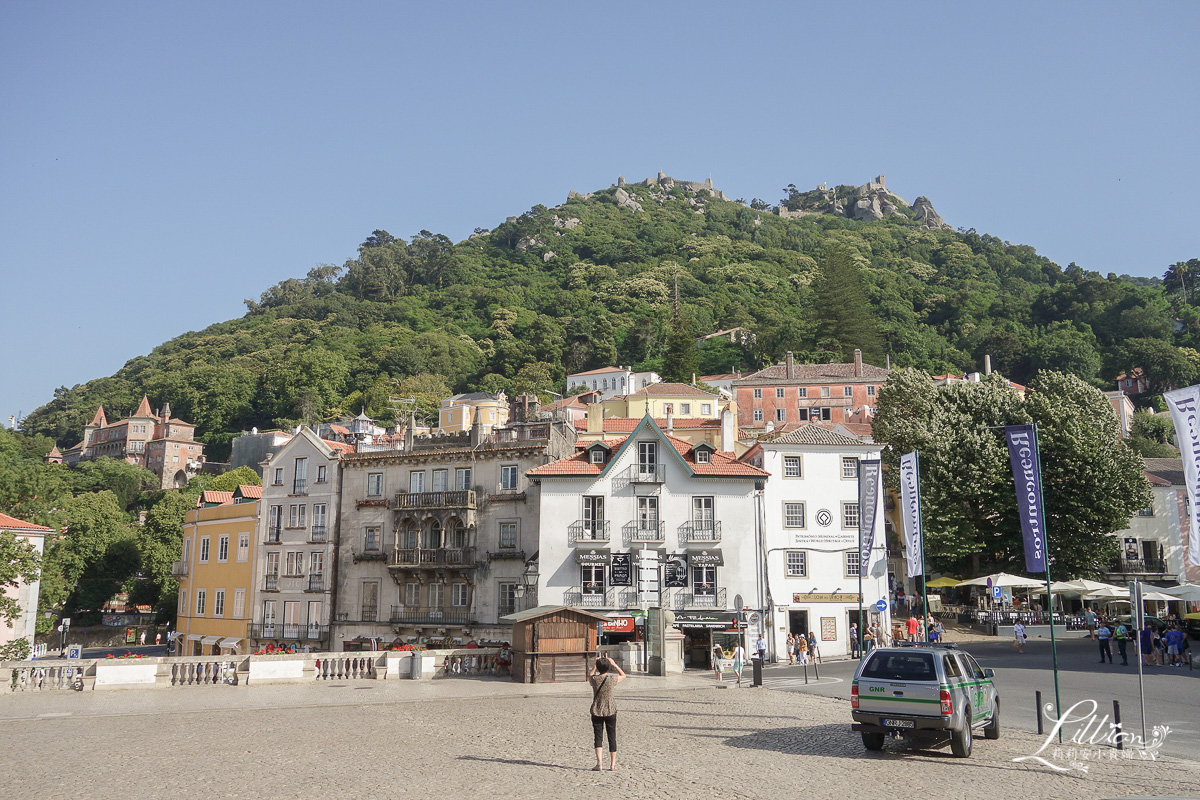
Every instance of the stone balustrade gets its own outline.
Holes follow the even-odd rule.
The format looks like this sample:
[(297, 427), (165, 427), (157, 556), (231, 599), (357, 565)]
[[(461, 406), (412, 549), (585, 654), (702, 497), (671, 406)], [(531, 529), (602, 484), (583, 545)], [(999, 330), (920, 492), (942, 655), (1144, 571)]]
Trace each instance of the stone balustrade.
[(507, 668), (499, 662), (499, 648), (459, 648), (442, 650), (404, 651), (322, 652), (261, 655), (237, 655), (154, 657), (127, 659), (47, 659), (0, 662), (0, 697), (25, 692), (114, 690), (119, 689), (160, 689), (206, 685), (257, 685), (287, 683), (308, 683), (333, 680), (437, 679), (459, 677), (508, 677)]

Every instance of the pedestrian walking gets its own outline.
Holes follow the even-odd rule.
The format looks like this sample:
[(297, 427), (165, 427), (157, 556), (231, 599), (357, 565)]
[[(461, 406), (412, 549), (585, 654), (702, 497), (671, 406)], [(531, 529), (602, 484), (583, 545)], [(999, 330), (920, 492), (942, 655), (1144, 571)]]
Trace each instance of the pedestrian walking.
[(740, 686), (742, 679), (742, 674), (747, 656), (745, 649), (740, 642), (734, 647), (733, 658), (733, 668), (736, 675), (736, 683)]
[(850, 647), (852, 658), (859, 658), (859, 653), (860, 645), (858, 635), (858, 627), (857, 623), (851, 623), (849, 630)]
[(1151, 622), (1146, 622), (1145, 626), (1139, 634), (1139, 643), (1143, 666), (1151, 666), (1153, 654), (1153, 638), (1154, 634)]
[(1171, 666), (1177, 667), (1182, 665), (1181, 655), (1184, 636), (1181, 630), (1173, 627), (1166, 635), (1165, 639), (1167, 651)]
[(945, 633), (943, 624), (940, 619), (936, 619), (933, 627), (933, 631), (931, 637), (931, 641), (944, 642), (945, 638)]
[(767, 647), (766, 642), (762, 634), (759, 634), (756, 643), (756, 650), (761, 664), (765, 666)]
[(1087, 609), (1084, 613), (1085, 624), (1087, 629), (1089, 632), (1089, 638), (1096, 640), (1097, 624), (1097, 617), (1095, 613), (1092, 609)]
[(156, 632), (155, 643), (156, 646), (161, 645), (162, 636), (161, 632), (158, 632), (157, 634)]
[(910, 641), (916, 641), (919, 622), (915, 616), (909, 616), (907, 623), (907, 639)]
[(722, 683), (722, 660), (724, 657), (723, 649), (719, 644), (715, 644), (712, 653), (712, 659), (715, 679), (718, 683)]
[(602, 752), (605, 732), (607, 732), (609, 751), (610, 770), (617, 770), (617, 759), (616, 720), (617, 710), (614, 691), (617, 684), (627, 678), (620, 665), (607, 656), (600, 656), (587, 676), (594, 692), (590, 712), (593, 729), (596, 764), (592, 771), (602, 771)]
[(139, 637), (139, 645), (144, 646), (146, 642), (146, 630), (141, 630)]
[(1019, 651), (1017, 652), (1022, 653), (1027, 640), (1026, 630), (1025, 626), (1019, 620), (1014, 626), (1014, 647)]
[(798, 639), (798, 663), (803, 666), (806, 666), (809, 662), (809, 650), (807, 638), (801, 635)]
[(1097, 639), (1099, 640), (1100, 664), (1104, 664), (1106, 656), (1108, 663), (1112, 664), (1112, 656), (1110, 644), (1110, 639), (1112, 635), (1111, 629), (1102, 620), (1096, 632)]
[(796, 643), (794, 635), (789, 634), (786, 641), (789, 665), (794, 664), (795, 648)]

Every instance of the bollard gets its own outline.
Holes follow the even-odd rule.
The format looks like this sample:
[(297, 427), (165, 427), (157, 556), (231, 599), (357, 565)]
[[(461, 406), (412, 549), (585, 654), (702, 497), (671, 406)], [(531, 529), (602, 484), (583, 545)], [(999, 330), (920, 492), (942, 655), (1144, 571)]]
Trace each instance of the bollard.
[(819, 668), (816, 662), (815, 661), (813, 665), (814, 667), (814, 671), (815, 677), (818, 681), (820, 678), (819, 672)]
[(1123, 739), (1121, 725), (1120, 706), (1119, 701), (1115, 700), (1113, 701), (1114, 717), (1114, 725), (1117, 741), (1117, 750), (1123, 750)]
[(1037, 717), (1037, 731), (1039, 735), (1043, 735), (1043, 723), (1041, 707), (1041, 691), (1035, 691), (1035, 702)]
[(804, 664), (804, 671), (805, 683), (807, 686), (809, 682), (807, 670), (807, 664)]

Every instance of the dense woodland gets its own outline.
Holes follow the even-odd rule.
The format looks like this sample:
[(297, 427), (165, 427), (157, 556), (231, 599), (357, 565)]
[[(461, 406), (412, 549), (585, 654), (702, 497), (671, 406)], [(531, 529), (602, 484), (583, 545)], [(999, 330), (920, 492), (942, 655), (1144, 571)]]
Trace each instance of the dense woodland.
[[(706, 193), (631, 186), (624, 188), (643, 210), (618, 206), (615, 187), (550, 208), (539, 206), (458, 243), (424, 230), (404, 240), (377, 229), (342, 266), (325, 265), (271, 287), (248, 304), (245, 316), (180, 336), (129, 362), (114, 375), (56, 391), (54, 400), (27, 416), (23, 430), (73, 445), (98, 404), (104, 404), (111, 420), (133, 409), (144, 393), (196, 424), (213, 460), (225, 458), (229, 440), (244, 428), (286, 426), (360, 410), (385, 421), (393, 415), (388, 396), (416, 397), (425, 411), (450, 390), (546, 391), (561, 387), (566, 373), (620, 362), (677, 377), (760, 367), (793, 350), (800, 360), (842, 360), (859, 346), (868, 361), (940, 372), (978, 370), (986, 353), (997, 370), (1023, 384), (1041, 369), (1054, 368), (1101, 387), (1130, 366), (1144, 366), (1158, 390), (1200, 378), (1200, 311), (1192, 302), (1200, 259), (1168, 266), (1164, 281), (1094, 274), (1072, 264), (1062, 269), (1031, 248), (971, 230), (928, 230), (906, 215), (866, 223), (824, 214), (783, 220), (757, 199), (752, 205), (718, 199)], [(737, 326), (754, 331), (754, 343), (744, 347), (717, 339), (695, 350), (687, 344), (694, 337)]]

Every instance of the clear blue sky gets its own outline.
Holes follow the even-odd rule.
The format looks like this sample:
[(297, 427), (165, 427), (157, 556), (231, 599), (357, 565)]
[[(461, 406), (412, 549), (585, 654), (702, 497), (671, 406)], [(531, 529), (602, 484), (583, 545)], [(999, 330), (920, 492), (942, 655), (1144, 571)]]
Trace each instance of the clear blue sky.
[(1053, 260), (1103, 272), (1160, 275), (1174, 262), (1200, 256), (1196, 224), (1200, 3), (732, 3), (691, 1), (675, 3), (314, 3), (8, 2), (0, 6), (0, 287), (6, 340), (0, 352), (1, 419), (49, 401), (55, 388), (103, 376), (175, 335), (243, 314), (242, 300), (320, 263), (342, 263), (374, 228), (405, 237), (425, 228), (458, 239), (538, 204), (663, 171), (682, 180), (711, 178), (732, 197), (778, 200), (785, 185), (858, 184), (885, 172), (889, 187), (908, 200), (926, 194), (947, 222), (1033, 246)]

